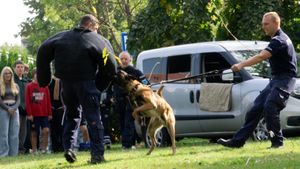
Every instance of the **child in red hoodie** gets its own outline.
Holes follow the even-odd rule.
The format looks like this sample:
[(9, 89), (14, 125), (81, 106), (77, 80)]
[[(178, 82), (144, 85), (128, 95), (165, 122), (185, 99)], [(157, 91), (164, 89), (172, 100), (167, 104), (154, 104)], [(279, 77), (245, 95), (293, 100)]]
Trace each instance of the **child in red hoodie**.
[(51, 109), (50, 96), (48, 87), (40, 87), (37, 82), (36, 75), (36, 69), (32, 70), (33, 81), (26, 86), (25, 95), (25, 101), (28, 118), (31, 122), (31, 137), (32, 151), (35, 155), (37, 152), (37, 142), (38, 134), (40, 130), (41, 127), (42, 129), (43, 136), (42, 140), (43, 140), (41, 147), (41, 151), (42, 153), (46, 153), (48, 144), (49, 126), (49, 122), (52, 118), (52, 113)]

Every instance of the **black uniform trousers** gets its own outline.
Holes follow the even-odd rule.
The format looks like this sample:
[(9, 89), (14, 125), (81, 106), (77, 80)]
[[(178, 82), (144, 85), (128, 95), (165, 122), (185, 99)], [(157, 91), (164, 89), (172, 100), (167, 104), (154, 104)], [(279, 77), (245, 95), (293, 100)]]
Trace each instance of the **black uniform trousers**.
[(120, 119), (122, 142), (122, 147), (125, 148), (130, 148), (135, 144), (133, 144), (135, 128), (134, 122), (134, 118), (132, 117), (132, 113), (133, 111), (128, 100), (124, 97), (120, 98), (117, 98), (116, 101), (116, 112), (120, 114)]
[[(77, 139), (77, 130), (80, 124), (81, 118), (81, 112), (83, 112), (86, 118), (87, 122), (88, 130), (90, 138), (91, 150), (91, 156), (104, 156), (104, 143), (103, 145), (104, 130), (103, 125), (101, 119), (100, 105), (100, 101), (101, 93), (96, 87), (94, 80), (73, 82), (62, 80), (62, 89), (63, 101), (66, 107), (65, 116), (63, 138), (63, 144), (65, 151), (71, 148), (72, 149), (76, 143)], [(80, 105), (82, 106), (82, 110), (80, 109)]]
[(272, 145), (283, 145), (283, 137), (280, 125), (280, 111), (284, 108), (289, 97), (289, 93), (293, 90), (296, 82), (295, 78), (291, 76), (282, 74), (284, 75), (273, 76), (268, 85), (264, 89), (258, 96), (255, 100), (252, 108), (248, 111), (246, 115), (245, 122), (241, 129), (233, 136), (232, 141), (238, 145), (243, 145), (246, 141), (252, 134), (261, 118), (264, 117), (266, 121), (268, 131), (273, 133), (274, 136), (271, 139)]

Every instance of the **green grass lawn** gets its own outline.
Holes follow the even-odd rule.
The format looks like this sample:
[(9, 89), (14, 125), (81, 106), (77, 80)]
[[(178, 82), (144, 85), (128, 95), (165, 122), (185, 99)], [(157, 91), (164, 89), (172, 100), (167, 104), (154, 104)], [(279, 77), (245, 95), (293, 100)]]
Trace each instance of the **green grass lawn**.
[(51, 168), (56, 169), (79, 168), (91, 168), (114, 169), (189, 169), (193, 168), (208, 169), (246, 169), (250, 168), (261, 169), (300, 169), (300, 137), (286, 139), (284, 148), (280, 149), (266, 149), (270, 146), (270, 142), (256, 142), (248, 141), (244, 147), (239, 149), (232, 149), (223, 147), (219, 145), (207, 142), (209, 140), (195, 138), (185, 139), (177, 142), (177, 153), (175, 156), (171, 155), (171, 148), (169, 147), (155, 149), (150, 156), (146, 156), (147, 150), (146, 148), (141, 148), (134, 150), (129, 150), (125, 151), (121, 149), (119, 144), (114, 145), (110, 150), (106, 150), (105, 155), (107, 162), (96, 165), (88, 165), (86, 160), (89, 160), (90, 156), (88, 152), (81, 152), (77, 153), (77, 161), (72, 164), (67, 163), (64, 158), (62, 153), (57, 154), (37, 155), (23, 155), (15, 157), (0, 158), (0, 169), (38, 169), (36, 168), (45, 169)]

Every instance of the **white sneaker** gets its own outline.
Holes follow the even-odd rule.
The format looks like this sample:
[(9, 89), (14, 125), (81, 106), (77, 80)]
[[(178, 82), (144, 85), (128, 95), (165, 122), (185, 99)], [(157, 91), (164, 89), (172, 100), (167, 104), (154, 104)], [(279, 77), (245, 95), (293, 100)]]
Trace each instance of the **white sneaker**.
[(38, 155), (39, 154), (37, 150), (33, 151), (31, 148), (29, 152), (30, 152), (30, 154), (34, 155)]

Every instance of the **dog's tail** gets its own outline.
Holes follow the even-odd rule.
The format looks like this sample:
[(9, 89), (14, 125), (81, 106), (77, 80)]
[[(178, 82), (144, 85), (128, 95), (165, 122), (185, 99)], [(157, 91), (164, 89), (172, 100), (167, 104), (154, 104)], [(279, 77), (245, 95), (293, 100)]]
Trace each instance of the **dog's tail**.
[(163, 92), (164, 85), (161, 85), (157, 92), (158, 95), (162, 97), (163, 97), (162, 94), (162, 90)]

